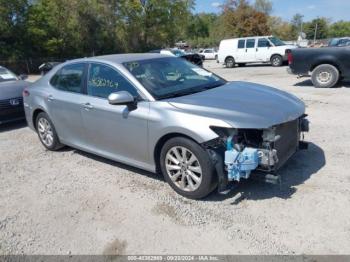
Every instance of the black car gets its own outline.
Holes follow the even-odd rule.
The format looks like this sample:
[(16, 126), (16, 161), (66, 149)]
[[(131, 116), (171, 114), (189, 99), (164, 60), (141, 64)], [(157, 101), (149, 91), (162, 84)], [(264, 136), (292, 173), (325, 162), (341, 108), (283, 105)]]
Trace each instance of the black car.
[(28, 77), (24, 75), (18, 76), (9, 70), (5, 68), (0, 66), (0, 125), (6, 123), (23, 119), (25, 118), (23, 104), (22, 91), (30, 84), (24, 80)]
[(39, 66), (39, 70), (41, 73), (41, 75), (44, 75), (50, 71), (56, 66), (62, 63), (60, 62), (48, 62), (44, 63)]
[(205, 59), (206, 58), (202, 55), (201, 55), (194, 53), (186, 53), (183, 51), (179, 49), (161, 49), (157, 50), (153, 50), (149, 52), (152, 53), (158, 53), (168, 55), (170, 55), (182, 58), (194, 64), (199, 66), (203, 66), (203, 62)]
[(342, 38), (334, 38), (330, 40), (328, 46), (331, 47), (339, 47), (350, 46), (350, 37), (346, 37)]

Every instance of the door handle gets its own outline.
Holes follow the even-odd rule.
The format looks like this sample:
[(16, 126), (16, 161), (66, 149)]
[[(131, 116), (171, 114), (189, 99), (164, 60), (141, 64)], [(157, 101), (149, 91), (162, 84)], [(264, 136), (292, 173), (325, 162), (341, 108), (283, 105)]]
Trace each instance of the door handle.
[(55, 99), (54, 98), (52, 95), (49, 95), (47, 98), (48, 101), (51, 102)]
[(95, 107), (89, 103), (85, 103), (83, 104), (82, 104), (84, 108), (84, 109), (89, 110), (93, 109)]

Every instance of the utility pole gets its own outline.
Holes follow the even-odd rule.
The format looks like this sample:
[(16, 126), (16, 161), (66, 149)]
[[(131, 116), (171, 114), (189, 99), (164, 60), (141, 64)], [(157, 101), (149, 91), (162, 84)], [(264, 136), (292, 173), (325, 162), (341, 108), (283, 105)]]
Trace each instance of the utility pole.
[(316, 23), (315, 29), (314, 42), (315, 45), (316, 41), (316, 40), (318, 28), (318, 23)]

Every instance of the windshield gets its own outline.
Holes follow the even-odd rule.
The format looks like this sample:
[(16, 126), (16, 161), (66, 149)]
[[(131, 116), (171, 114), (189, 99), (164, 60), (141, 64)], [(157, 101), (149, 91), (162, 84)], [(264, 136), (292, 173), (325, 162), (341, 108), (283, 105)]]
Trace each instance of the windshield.
[(336, 39), (332, 39), (329, 43), (329, 46), (336, 46), (338, 44), (339, 40), (338, 38), (334, 38)]
[(0, 68), (0, 82), (9, 81), (18, 80), (17, 76), (13, 73), (5, 68), (1, 67)]
[(271, 37), (267, 38), (275, 45), (273, 46), (282, 46), (286, 45), (284, 42), (279, 39), (275, 37)]
[(194, 65), (183, 59), (167, 57), (168, 58), (161, 58), (123, 63), (124, 65), (133, 75), (148, 91), (157, 100), (168, 98), (176, 97), (200, 92), (223, 85), (227, 82), (212, 73)]

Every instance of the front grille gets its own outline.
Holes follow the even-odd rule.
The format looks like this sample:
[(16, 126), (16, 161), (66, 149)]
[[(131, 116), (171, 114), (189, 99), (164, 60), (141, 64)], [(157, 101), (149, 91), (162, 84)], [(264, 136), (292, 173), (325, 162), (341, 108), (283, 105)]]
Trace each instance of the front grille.
[(297, 151), (299, 143), (299, 119), (296, 119), (296, 120), (278, 125), (276, 128), (276, 135), (280, 136), (279, 140), (275, 142), (274, 148), (277, 150), (277, 154), (279, 161), (276, 167), (274, 168), (278, 169)]
[[(4, 100), (0, 100), (0, 109), (1, 111), (6, 110), (10, 110), (18, 108), (23, 108), (23, 98), (21, 97), (16, 97), (18, 98), (13, 98)], [(17, 105), (17, 103), (14, 105), (11, 104), (11, 100), (12, 101), (15, 100), (19, 103)]]

